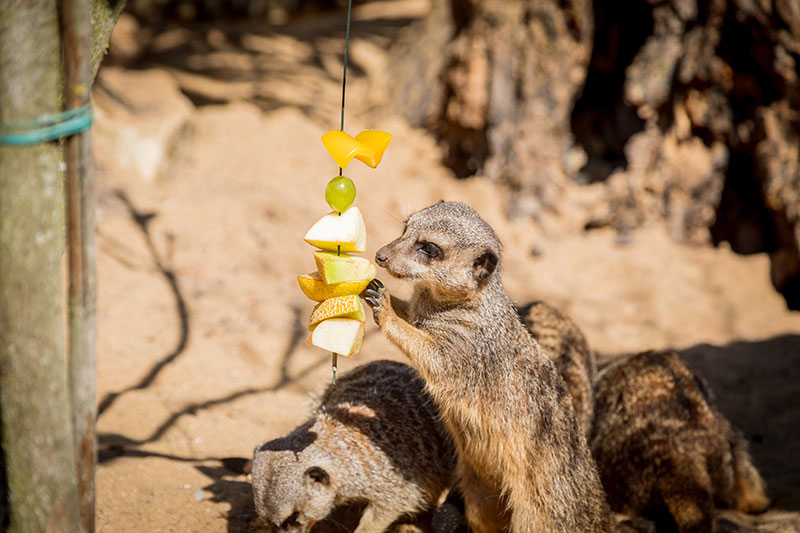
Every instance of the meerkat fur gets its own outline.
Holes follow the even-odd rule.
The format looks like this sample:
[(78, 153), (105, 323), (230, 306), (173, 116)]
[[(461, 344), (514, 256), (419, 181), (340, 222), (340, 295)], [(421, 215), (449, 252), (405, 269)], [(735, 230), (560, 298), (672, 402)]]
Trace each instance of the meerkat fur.
[(564, 382), (551, 361), (523, 325), (500, 280), (501, 244), (494, 231), (472, 208), (457, 202), (440, 202), (408, 217), (401, 237), (377, 251), (376, 262), (394, 276), (414, 283), (414, 293), (407, 303), (392, 297), (380, 281), (373, 281), (365, 293), (383, 335), (399, 347), (422, 376), (454, 440), (457, 452), (458, 485), (463, 495), (469, 527), (477, 533), (511, 530), (515, 533), (610, 532), (612, 521), (600, 481)]
[(595, 413), (590, 442), (612, 510), (630, 515), (654, 516), (657, 521), (666, 514), (679, 532), (712, 532), (715, 507), (735, 508), (743, 512), (761, 512), (769, 505), (764, 482), (753, 464), (743, 437), (715, 407), (711, 393), (704, 381), (693, 373), (673, 351), (642, 353), (612, 361), (599, 372), (595, 387)]
[(337, 506), (352, 503), (367, 502), (356, 533), (381, 533), (400, 517), (435, 509), (444, 490), (451, 485), (455, 466), (454, 451), (434, 405), (417, 373), (406, 364), (390, 361), (376, 361), (361, 366), (342, 376), (321, 395), (311, 417), (288, 435), (257, 446), (254, 453), (252, 480), (255, 507), (260, 517), (272, 531), (306, 533)]
[(593, 413), (592, 385), (596, 374), (596, 358), (581, 330), (573, 320), (546, 302), (534, 301), (517, 309), (519, 315), (528, 330), (549, 357), (553, 360), (559, 373), (564, 380), (573, 402), (574, 409), (580, 425), (586, 435), (590, 432)]

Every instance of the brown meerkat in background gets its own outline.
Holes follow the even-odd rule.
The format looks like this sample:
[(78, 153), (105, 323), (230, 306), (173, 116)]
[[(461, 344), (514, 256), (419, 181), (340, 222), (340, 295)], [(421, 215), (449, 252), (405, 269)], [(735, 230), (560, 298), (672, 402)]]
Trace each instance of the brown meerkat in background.
[(590, 442), (612, 510), (626, 514), (650, 517), (659, 522), (675, 522), (667, 527), (683, 532), (712, 532), (714, 506), (733, 508), (746, 512), (761, 512), (769, 505), (764, 482), (751, 461), (744, 438), (715, 407), (708, 386), (688, 368), (674, 352), (646, 352), (613, 361), (600, 370), (595, 386), (595, 407)]
[(422, 376), (456, 444), (458, 482), (464, 498), (468, 525), (476, 533), (511, 530), (516, 533), (610, 531), (612, 521), (599, 478), (574, 412), (571, 397), (555, 367), (523, 325), (500, 280), (501, 244), (494, 231), (472, 208), (457, 202), (440, 202), (408, 217), (402, 236), (378, 251), (375, 261), (396, 277), (414, 282), (414, 293), (408, 303), (392, 298), (380, 282), (374, 280), (365, 293), (382, 332), (403, 351)]
[(339, 505), (355, 502), (367, 502), (356, 533), (381, 533), (402, 516), (415, 514), (435, 508), (443, 492), (452, 482), (455, 465), (454, 451), (436, 410), (417, 372), (405, 364), (391, 361), (375, 361), (361, 366), (342, 376), (323, 393), (309, 420), (284, 437), (261, 444), (255, 449), (252, 470), (252, 483), (256, 510), (267, 525), (277, 531), (307, 532)]
[(579, 423), (586, 435), (590, 431), (593, 413), (592, 385), (596, 374), (596, 361), (595, 356), (582, 332), (574, 321), (545, 302), (535, 301), (518, 308), (518, 314), (527, 328), (548, 356), (553, 360), (559, 373), (567, 385)]

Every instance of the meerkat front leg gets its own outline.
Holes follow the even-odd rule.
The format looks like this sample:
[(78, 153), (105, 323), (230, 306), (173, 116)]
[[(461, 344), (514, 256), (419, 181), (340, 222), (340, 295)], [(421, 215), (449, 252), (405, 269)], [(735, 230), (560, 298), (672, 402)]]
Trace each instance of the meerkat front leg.
[(373, 279), (362, 294), (365, 300), (372, 307), (374, 320), (386, 337), (401, 349), (422, 374), (429, 376), (438, 374), (440, 370), (438, 366), (437, 347), (435, 342), (429, 334), (411, 325), (397, 314), (393, 307), (394, 300), (380, 280)]
[(461, 479), (460, 488), (464, 502), (466, 520), (472, 533), (501, 533), (509, 530), (510, 516), (507, 510), (507, 503), (497, 489), (489, 486), (482, 477), (471, 468), (465, 465), (461, 465), (460, 472)]
[(378, 506), (371, 502), (365, 509), (359, 522), (359, 524), (354, 533), (382, 533), (387, 530), (392, 523), (400, 516), (393, 510)]
[(404, 321), (408, 322), (409, 318), (409, 303), (406, 301), (396, 297), (392, 295), (390, 298), (391, 306), (397, 316)]

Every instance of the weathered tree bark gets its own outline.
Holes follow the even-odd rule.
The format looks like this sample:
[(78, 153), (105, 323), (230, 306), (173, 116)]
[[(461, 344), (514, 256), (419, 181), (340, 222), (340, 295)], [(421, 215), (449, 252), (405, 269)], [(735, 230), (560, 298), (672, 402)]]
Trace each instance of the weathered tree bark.
[(429, 15), (407, 31), (401, 42), (394, 48), (392, 61), (393, 69), (401, 74), (392, 79), (387, 89), (390, 95), (389, 101), (394, 111), (400, 113), (413, 125), (435, 128), (440, 117), (445, 95), (440, 81), (447, 57), (444, 52), (452, 38), (455, 31), (456, 24), (449, 1), (434, 1)]
[(0, 531), (6, 531), (8, 527), (9, 515), (7, 496), (8, 491), (7, 486), (5, 470), (5, 455), (2, 448), (2, 409), (0, 409)]
[(439, 70), (420, 77), (427, 99), (393, 96), (391, 105), (415, 125), (426, 125), (438, 135), (446, 149), (445, 160), (458, 176), (483, 175), (508, 186), (510, 214), (530, 217), (559, 232), (609, 225), (626, 231), (652, 221), (664, 222), (675, 240), (697, 244), (727, 241), (740, 253), (770, 252), (774, 282), (792, 308), (800, 308), (800, 209), (797, 205), (800, 87), (797, 80), (800, 57), (800, 4), (795, 0), (761, 2), (754, 0), (637, 0), (633, 2), (530, 0), (438, 0), (425, 27), (410, 42), (426, 40), (435, 47), (407, 45), (394, 53), (392, 86), (407, 93), (427, 60)]
[(111, 35), (115, 25), (125, 4), (125, 0), (91, 0), (92, 9), (91, 18), (91, 43), (90, 47), (91, 53), (91, 80), (95, 79), (97, 71), (104, 56), (107, 51)]
[[(782, 292), (790, 308), (800, 308), (800, 223), (797, 190), (800, 179), (797, 162), (800, 133), (797, 117), (800, 89), (797, 79), (797, 61), (800, 57), (800, 3), (780, 1), (769, 3), (746, 0), (674, 0), (654, 3), (635, 20), (617, 19), (603, 28), (602, 35), (624, 32), (626, 27), (651, 27), (631, 62), (621, 61), (616, 68), (624, 69), (623, 99), (617, 113), (634, 113), (643, 121), (641, 130), (624, 139), (622, 165), (608, 173), (595, 175), (595, 179), (606, 180), (607, 223), (618, 226), (620, 221), (664, 219), (674, 239), (697, 244), (726, 241), (739, 253), (769, 252), (772, 262), (772, 276), (775, 287)], [(594, 132), (583, 131), (584, 147), (599, 136)]]
[[(96, 443), (95, 424), (97, 409), (96, 387), (95, 288), (95, 195), (90, 130), (69, 136), (64, 142), (65, 159), (68, 262), (68, 377), (72, 416), (81, 528), (84, 533), (92, 533), (95, 529), (95, 495)], [(91, 5), (90, 0), (61, 0), (62, 44), (64, 63), (64, 98), (67, 109), (79, 109), (89, 104), (91, 80), (90, 47)]]
[[(446, 148), (446, 162), (460, 177), (482, 174), (509, 186), (519, 201), (510, 205), (514, 213), (538, 217), (541, 211), (555, 209), (567, 178), (561, 163), (571, 155), (564, 145), (570, 143), (569, 113), (584, 80), (591, 51), (593, 25), (590, 0), (522, 0), (487, 2), (472, 0), (442, 0), (434, 3), (432, 17), (439, 19), (421, 30), (438, 32), (449, 39), (427, 37), (434, 46), (416, 47), (422, 57), (418, 62), (443, 66), (438, 74), (423, 78), (425, 99), (404, 99), (399, 95), (392, 98), (396, 109), (416, 125), (427, 124), (440, 136)], [(399, 76), (392, 83), (400, 92), (420, 79), (414, 61), (399, 62)], [(419, 115), (418, 101), (440, 103), (436, 108)]]
[[(9, 495), (11, 532), (60, 531), (67, 533), (78, 531), (78, 500), (65, 361), (62, 276), (61, 261), (64, 250), (63, 177), (60, 167), (62, 154), (56, 142), (25, 146), (0, 146), (0, 405), (2, 409), (3, 439)], [(60, 111), (60, 47), (58, 14), (55, 0), (21, 1), (0, 1), (0, 118), (1, 122), (23, 122)]]
[[(82, 345), (71, 362), (69, 380), (65, 366), (61, 256), (65, 248), (61, 164), (62, 152), (56, 142), (23, 147), (0, 147), (0, 425), (0, 529), (4, 529), (8, 519), (10, 531), (94, 531), (94, 413), (96, 409), (94, 355), (94, 192), (91, 178), (81, 192), (81, 266), (81, 305), (72, 310), (70, 342)], [(23, 122), (60, 111), (59, 96), (62, 84), (60, 39), (56, 1), (23, 2), (7, 0), (0, 4), (0, 122)], [(92, 0), (91, 5), (91, 40), (85, 34), (78, 46), (92, 46), (88, 62), (80, 66), (82, 91), (67, 91), (65, 102), (78, 95), (74, 104), (88, 103), (88, 88), (94, 78), (123, 5), (123, 0)], [(73, 140), (75, 160), (91, 167), (87, 132), (82, 140)], [(69, 17), (69, 6), (64, 6), (64, 15)], [(70, 420), (70, 406), (76, 407)], [(73, 393), (67, 389), (71, 380)]]

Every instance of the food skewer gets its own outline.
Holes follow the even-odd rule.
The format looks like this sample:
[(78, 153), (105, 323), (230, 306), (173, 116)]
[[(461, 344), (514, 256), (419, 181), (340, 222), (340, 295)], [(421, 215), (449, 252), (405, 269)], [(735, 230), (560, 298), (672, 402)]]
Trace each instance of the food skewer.
[(330, 180), (325, 189), (325, 200), (333, 211), (319, 219), (306, 233), (304, 240), (319, 250), (313, 252), (318, 271), (298, 277), (298, 283), (306, 296), (319, 303), (315, 306), (309, 321), (310, 343), (331, 352), (332, 380), (335, 385), (339, 355), (352, 356), (359, 351), (364, 337), (365, 313), (359, 295), (376, 274), (376, 267), (370, 260), (350, 254), (366, 251), (366, 229), (361, 211), (353, 204), (356, 194), (355, 183), (343, 174), (343, 170), (355, 158), (376, 169), (393, 135), (379, 130), (365, 130), (353, 137), (344, 132), (344, 117), (347, 61), (352, 0), (348, 4), (343, 71), (341, 116), (340, 129), (329, 132), (322, 136), (323, 144), (339, 167), (339, 175)]

